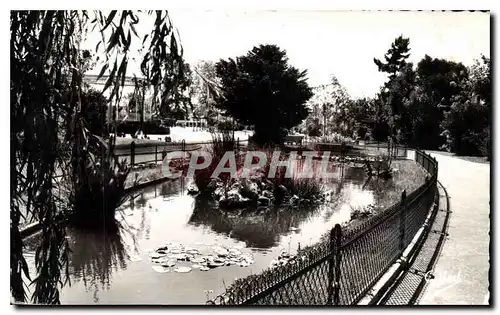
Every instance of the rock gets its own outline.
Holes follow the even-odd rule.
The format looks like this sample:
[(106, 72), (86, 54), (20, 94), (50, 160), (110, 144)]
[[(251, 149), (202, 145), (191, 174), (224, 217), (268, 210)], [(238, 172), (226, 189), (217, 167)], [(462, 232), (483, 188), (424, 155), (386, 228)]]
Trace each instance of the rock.
[[(218, 256), (223, 257), (227, 256), (229, 253), (230, 252), (226, 249), (221, 247), (218, 247), (214, 248), (214, 251)], [(215, 261), (215, 257), (213, 260)]]
[(270, 199), (264, 196), (259, 196), (257, 200), (259, 205), (269, 205), (270, 203)]
[(225, 198), (225, 189), (222, 187), (217, 187), (212, 194), (213, 198), (217, 201), (220, 201), (224, 196)]
[(242, 255), (241, 251), (240, 251), (237, 249), (232, 248), (232, 249), (229, 250), (229, 255), (237, 257), (241, 255)]
[(221, 188), (223, 185), (222, 181), (218, 178), (213, 178), (215, 179), (211, 179), (211, 180), (207, 186), (207, 188), (213, 191), (218, 188)]
[(278, 185), (274, 191), (274, 195), (275, 199), (279, 202), (283, 200), (288, 193), (288, 189), (283, 185)]
[(262, 192), (262, 196), (263, 196), (269, 199), (273, 199), (274, 197), (274, 196), (272, 192), (268, 190), (263, 190)]
[(273, 268), (277, 266), (279, 262), (278, 260), (272, 260), (270, 264), (270, 268)]
[(178, 267), (174, 269), (175, 272), (180, 273), (187, 273), (191, 271), (193, 269), (189, 267)]
[(294, 195), (290, 198), (289, 203), (291, 205), (297, 205), (299, 201), (300, 198), (296, 195)]
[(195, 195), (199, 193), (199, 192), (198, 188), (194, 185), (191, 185), (187, 188), (188, 194), (193, 195)]
[(245, 181), (243, 186), (241, 187), (239, 191), (241, 195), (248, 198), (252, 200), (256, 200), (258, 198), (259, 194), (259, 189), (258, 185), (254, 182)]
[(290, 258), (290, 254), (286, 252), (282, 252), (279, 257), (278, 259), (280, 259), (280, 260), (284, 258)]
[(195, 269), (199, 269), (204, 268), (204, 266), (196, 264), (193, 264), (191, 267)]
[(211, 269), (207, 267), (202, 267), (201, 266), (200, 271), (208, 271)]

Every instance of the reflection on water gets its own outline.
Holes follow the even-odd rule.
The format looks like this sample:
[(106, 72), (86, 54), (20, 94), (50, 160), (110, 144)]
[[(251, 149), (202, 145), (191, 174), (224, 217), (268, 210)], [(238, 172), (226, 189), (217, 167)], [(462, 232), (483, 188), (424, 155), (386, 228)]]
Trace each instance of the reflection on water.
[[(162, 304), (203, 304), (206, 300), (205, 290), (214, 290), (214, 294), (221, 293), (234, 279), (257, 273), (268, 267), (270, 262), (277, 257), (282, 250), (296, 250), (300, 242), (302, 246), (315, 242), (335, 224), (349, 220), (352, 205), (366, 205), (377, 201), (377, 195), (392, 185), (389, 180), (381, 190), (372, 182), (367, 182), (362, 168), (347, 168), (337, 168), (340, 176), (329, 180), (326, 187), (335, 193), (332, 202), (314, 207), (302, 208), (276, 207), (270, 210), (252, 209), (230, 212), (221, 211), (209, 200), (188, 196), (184, 188), (190, 183), (183, 179), (163, 183), (134, 194), (116, 214), (122, 226), (120, 233), (92, 233), (75, 230), (68, 230), (72, 252), (70, 269), (72, 286), (63, 288), (61, 294), (61, 303)], [(227, 246), (241, 246), (245, 252), (253, 252), (255, 263), (248, 268), (233, 266), (218, 268), (205, 272), (194, 270), (186, 275), (173, 272), (159, 274), (152, 270), (152, 264), (148, 256), (149, 251), (167, 242), (176, 242), (202, 249), (217, 244)]]
[(202, 198), (196, 198), (193, 212), (188, 222), (196, 226), (203, 225), (209, 227), (215, 232), (226, 235), (237, 240), (245, 242), (247, 247), (258, 248), (269, 248), (275, 246), (279, 243), (280, 236), (289, 232), (290, 228), (299, 226), (305, 220), (311, 217), (318, 212), (319, 207), (303, 208), (299, 207), (295, 208), (285, 208), (275, 207), (271, 209), (252, 209), (230, 212), (222, 211), (215, 206), (212, 202), (207, 201)]
[(92, 233), (75, 229), (68, 231), (69, 240), (68, 241), (71, 247), (70, 266), (70, 271), (75, 279), (82, 281), (87, 290), (93, 292), (94, 300), (98, 303), (98, 293), (100, 289), (109, 290), (111, 286), (112, 273), (120, 269), (126, 269), (129, 256), (122, 241), (120, 233), (107, 232), (97, 233)]

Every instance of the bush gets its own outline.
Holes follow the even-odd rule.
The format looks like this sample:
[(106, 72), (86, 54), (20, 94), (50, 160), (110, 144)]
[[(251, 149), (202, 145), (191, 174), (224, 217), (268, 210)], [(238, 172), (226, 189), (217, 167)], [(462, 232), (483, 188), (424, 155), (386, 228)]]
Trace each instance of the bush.
[[(212, 160), (210, 165), (203, 169), (195, 171), (194, 178), (195, 183), (198, 189), (202, 193), (212, 193), (212, 188), (208, 186), (212, 180), (211, 176), (213, 172), (216, 168), (222, 158), (227, 151), (234, 151), (236, 147), (236, 144), (232, 136), (229, 132), (223, 132), (222, 134), (212, 133), (212, 140), (211, 147), (207, 150), (212, 156)], [(218, 178), (225, 182), (229, 180), (229, 174), (223, 172)]]

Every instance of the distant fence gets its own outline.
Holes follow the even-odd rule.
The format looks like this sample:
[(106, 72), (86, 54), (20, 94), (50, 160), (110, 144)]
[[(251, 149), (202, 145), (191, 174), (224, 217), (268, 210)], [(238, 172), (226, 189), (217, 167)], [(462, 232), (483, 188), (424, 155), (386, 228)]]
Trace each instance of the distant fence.
[(415, 159), (429, 174), (424, 184), (408, 195), (403, 191), (400, 201), (387, 209), (357, 226), (343, 230), (338, 224), (331, 231), (328, 239), (299, 252), (296, 258), (284, 266), (264, 271), (263, 273), (242, 279), (223, 294), (206, 304), (225, 305), (348, 305), (357, 304), (390, 267), (403, 253), (423, 224), (436, 197), (437, 185), (438, 164), (436, 160), (424, 152), (416, 150)]
[[(166, 153), (174, 151), (190, 152), (198, 150), (204, 146), (212, 144), (214, 141), (206, 141), (185, 143), (185, 139), (179, 142), (167, 142), (137, 143), (133, 141), (129, 144), (125, 146), (123, 145), (118, 146), (115, 150), (115, 155), (120, 159), (126, 158), (127, 164), (132, 165), (132, 166), (142, 164), (157, 163), (162, 161)], [(248, 139), (242, 139), (236, 138), (235, 141), (236, 149), (238, 150), (248, 144)]]
[(394, 159), (406, 159), (407, 157), (408, 147), (388, 142), (382, 142), (356, 141), (343, 143), (335, 142), (325, 142), (305, 139), (299, 143), (293, 143), (298, 150), (304, 149), (320, 151), (329, 151), (333, 154), (351, 156), (365, 155), (370, 156), (387, 155)]

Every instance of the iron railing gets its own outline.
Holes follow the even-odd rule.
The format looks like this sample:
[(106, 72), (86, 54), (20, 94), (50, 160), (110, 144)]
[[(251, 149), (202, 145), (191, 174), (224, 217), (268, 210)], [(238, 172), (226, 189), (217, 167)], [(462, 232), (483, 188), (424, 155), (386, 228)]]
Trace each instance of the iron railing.
[(424, 184), (408, 195), (403, 191), (400, 201), (382, 212), (359, 225), (343, 229), (337, 224), (324, 241), (300, 251), (295, 258), (284, 266), (266, 270), (262, 273), (238, 280), (224, 293), (206, 304), (225, 305), (350, 305), (358, 303), (396, 260), (400, 257), (424, 223), (436, 196), (438, 165), (436, 160), (424, 152), (416, 150), (415, 159), (429, 174)]
[[(157, 163), (162, 161), (166, 153), (174, 151), (191, 152), (201, 149), (203, 146), (212, 144), (214, 141), (206, 141), (185, 143), (185, 140), (177, 142), (168, 142), (146, 143), (136, 143), (133, 141), (127, 146), (122, 145), (115, 148), (115, 154), (120, 160), (125, 159), (127, 163), (132, 166), (137, 165), (145, 165), (151, 163)], [(238, 138), (235, 141), (236, 149), (239, 150), (248, 143), (248, 139), (242, 140)]]

